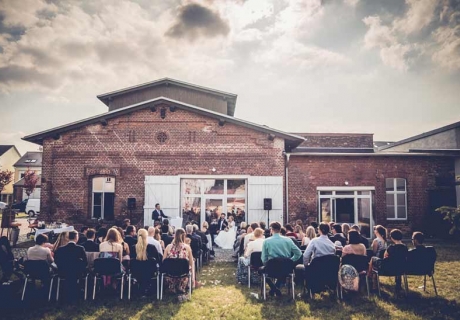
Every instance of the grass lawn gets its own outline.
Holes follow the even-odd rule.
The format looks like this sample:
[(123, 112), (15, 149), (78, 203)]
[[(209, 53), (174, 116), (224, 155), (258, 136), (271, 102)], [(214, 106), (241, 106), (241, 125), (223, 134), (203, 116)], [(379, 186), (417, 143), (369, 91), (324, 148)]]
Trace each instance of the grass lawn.
[[(340, 301), (326, 293), (317, 296), (312, 300), (300, 296), (294, 303), (285, 295), (280, 298), (270, 298), (266, 301), (258, 300), (250, 294), (259, 292), (259, 287), (255, 285), (249, 290), (246, 285), (237, 284), (235, 280), (235, 264), (228, 262), (212, 263), (204, 268), (200, 276), (202, 287), (193, 292), (192, 301), (180, 304), (171, 296), (166, 295), (165, 300), (161, 302), (135, 296), (132, 301), (120, 300), (114, 296), (96, 298), (96, 301), (80, 301), (77, 305), (69, 306), (52, 303), (42, 303), (40, 307), (25, 308), (12, 312), (2, 310), (0, 314), (6, 319), (175, 319), (284, 319), (284, 317), (291, 319), (436, 319), (460, 319), (460, 307), (456, 301), (460, 301), (460, 243), (435, 243), (438, 254), (438, 261), (436, 265), (436, 280), (439, 296), (435, 297), (430, 281), (426, 293), (417, 288), (423, 284), (423, 277), (409, 277), (410, 294), (407, 298), (394, 298), (390, 279), (382, 278), (383, 287), (382, 299), (373, 293), (369, 300), (363, 293), (344, 295), (344, 301)], [(296, 293), (300, 293), (299, 287)]]

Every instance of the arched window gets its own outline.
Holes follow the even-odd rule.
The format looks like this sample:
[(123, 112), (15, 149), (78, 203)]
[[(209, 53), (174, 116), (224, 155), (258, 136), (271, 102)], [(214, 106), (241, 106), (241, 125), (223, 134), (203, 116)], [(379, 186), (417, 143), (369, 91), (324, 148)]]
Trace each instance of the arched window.
[(92, 179), (92, 218), (102, 218), (106, 220), (114, 220), (114, 203), (115, 177), (96, 177)]

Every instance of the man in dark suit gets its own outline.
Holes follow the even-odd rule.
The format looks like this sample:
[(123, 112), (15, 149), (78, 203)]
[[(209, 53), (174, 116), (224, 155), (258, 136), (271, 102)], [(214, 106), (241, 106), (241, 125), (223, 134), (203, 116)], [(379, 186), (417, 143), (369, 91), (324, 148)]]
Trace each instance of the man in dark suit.
[(70, 231), (68, 236), (69, 240), (68, 244), (57, 249), (54, 255), (55, 262), (58, 268), (58, 272), (66, 276), (67, 298), (70, 301), (75, 301), (78, 297), (79, 291), (77, 285), (77, 280), (85, 271), (87, 264), (87, 259), (85, 250), (81, 245), (77, 245), (78, 239), (78, 233), (75, 231)]
[(137, 242), (136, 231), (136, 227), (132, 225), (128, 225), (126, 228), (125, 236), (124, 241), (128, 246), (130, 248), (133, 246), (135, 246)]
[(218, 233), (223, 230), (225, 230), (228, 226), (228, 222), (227, 222), (225, 213), (222, 213), (220, 219), (218, 221), (218, 226), (217, 233)]
[(202, 246), (202, 242), (200, 237), (198, 235), (194, 234), (193, 233), (193, 225), (190, 224), (186, 226), (186, 237), (190, 239), (191, 240), (190, 245), (192, 252), (194, 258), (197, 259), (199, 258), (199, 254)]
[(334, 241), (339, 241), (343, 247), (344, 246), (345, 246), (347, 242), (347, 240), (343, 234), (342, 231), (341, 225), (335, 223), (332, 229), (332, 232), (333, 236), (329, 239), (334, 243), (336, 242)]
[(83, 226), (80, 230), (78, 243), (76, 244), (80, 245), (84, 244), (83, 243), (87, 241), (87, 235), (86, 237), (87, 230), (90, 228), (86, 226)]
[(152, 219), (153, 221), (157, 221), (161, 222), (163, 218), (170, 218), (164, 214), (160, 207), (160, 205), (158, 202), (155, 206), (155, 210), (152, 213)]
[(88, 229), (86, 233), (86, 237), (87, 239), (82, 245), (85, 250), (85, 252), (99, 252), (99, 246), (96, 242), (95, 244), (95, 230), (93, 229)]
[(166, 248), (169, 244), (171, 244), (174, 238), (173, 236), (169, 235), (169, 226), (164, 224), (161, 227), (161, 231), (162, 233), (161, 238), (163, 241)]
[(213, 218), (210, 224), (209, 228), (209, 232), (211, 236), (212, 243), (213, 247), (215, 245), (214, 240), (215, 236), (216, 237), (218, 229), (218, 223), (216, 219), (214, 218)]

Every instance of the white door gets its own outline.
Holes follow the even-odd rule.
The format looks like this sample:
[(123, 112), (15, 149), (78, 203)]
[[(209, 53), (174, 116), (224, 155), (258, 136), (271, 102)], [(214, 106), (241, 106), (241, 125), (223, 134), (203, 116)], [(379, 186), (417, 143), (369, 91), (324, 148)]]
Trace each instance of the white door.
[[(248, 194), (247, 221), (249, 223), (262, 221), (267, 222), (269, 217), (270, 222), (277, 221), (284, 225), (283, 218), (283, 176), (250, 176), (248, 179)], [(265, 198), (272, 198), (272, 209), (269, 213), (265, 210), (263, 200)]]
[(180, 216), (180, 180), (179, 176), (145, 176), (145, 190), (144, 213), (144, 225), (153, 226), (152, 212), (155, 208), (155, 204), (159, 203), (165, 215), (172, 217), (176, 217)]

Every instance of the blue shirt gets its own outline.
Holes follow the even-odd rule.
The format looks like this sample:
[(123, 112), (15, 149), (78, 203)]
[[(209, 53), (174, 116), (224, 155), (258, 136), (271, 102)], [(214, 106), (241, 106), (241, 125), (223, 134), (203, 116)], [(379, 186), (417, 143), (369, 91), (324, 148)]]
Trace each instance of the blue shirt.
[(327, 255), (331, 255), (335, 254), (335, 246), (333, 242), (325, 235), (320, 236), (315, 238), (311, 240), (306, 249), (303, 256), (303, 260), (305, 265), (309, 264), (311, 260), (310, 259), (313, 255), (313, 258), (319, 257)]
[(295, 262), (300, 258), (302, 254), (299, 248), (295, 245), (291, 239), (280, 235), (279, 233), (275, 233), (269, 238), (264, 241), (262, 248), (262, 252), (261, 259), (264, 265), (268, 260), (275, 258), (290, 258)]

